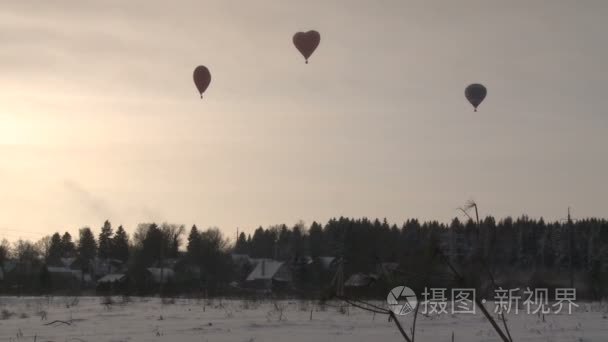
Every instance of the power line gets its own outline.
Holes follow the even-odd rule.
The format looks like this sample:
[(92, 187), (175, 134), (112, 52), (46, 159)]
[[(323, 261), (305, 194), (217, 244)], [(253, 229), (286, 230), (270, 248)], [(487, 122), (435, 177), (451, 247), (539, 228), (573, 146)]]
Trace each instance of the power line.
[(12, 232), (29, 234), (44, 235), (48, 235), (48, 233), (46, 232), (33, 231), (17, 229), (6, 228), (2, 227), (3, 228), (0, 228), (1, 231), (8, 231)]

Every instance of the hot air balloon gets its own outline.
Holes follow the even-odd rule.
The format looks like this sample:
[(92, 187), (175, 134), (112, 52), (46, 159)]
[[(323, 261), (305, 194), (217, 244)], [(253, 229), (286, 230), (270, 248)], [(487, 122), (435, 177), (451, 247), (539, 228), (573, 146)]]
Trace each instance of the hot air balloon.
[(473, 106), (476, 113), (478, 107), (485, 98), (487, 94), (487, 90), (484, 85), (478, 84), (470, 84), (465, 90), (465, 95), (467, 99)]
[(200, 94), (201, 99), (203, 98), (203, 94), (208, 87), (209, 85), (211, 80), (211, 76), (209, 71), (206, 66), (199, 65), (201, 66), (196, 67), (194, 71), (193, 76), (194, 82)]
[(318, 46), (320, 42), (320, 34), (316, 31), (312, 30), (307, 32), (297, 32), (293, 37), (293, 42), (296, 47), (300, 53), (304, 56), (306, 62), (308, 65), (308, 59), (312, 54)]

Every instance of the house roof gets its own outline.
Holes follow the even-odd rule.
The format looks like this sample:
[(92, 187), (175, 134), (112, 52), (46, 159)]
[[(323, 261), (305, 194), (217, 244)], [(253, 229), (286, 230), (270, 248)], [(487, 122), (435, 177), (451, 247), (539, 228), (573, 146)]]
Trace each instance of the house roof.
[(16, 261), (12, 260), (8, 260), (3, 263), (4, 270), (7, 274), (8, 273), (15, 269), (17, 265)]
[(329, 257), (325, 256), (327, 257), (318, 257), (318, 259), (322, 267), (326, 269), (329, 269), (336, 260), (336, 258), (334, 257)]
[[(16, 262), (15, 262), (11, 260), (6, 260), (8, 261), (4, 261), (2, 264), (3, 267), (0, 267), (0, 280), (3, 280), (5, 276), (5, 272), (7, 274), (16, 268)], [(4, 272), (3, 270), (4, 268)]]
[(47, 268), (48, 272), (54, 274), (59, 275), (72, 276), (78, 279), (84, 278), (85, 281), (90, 281), (90, 275), (88, 274), (82, 275), (82, 271), (78, 270), (71, 269), (67, 267), (61, 267), (47, 266)]
[(109, 274), (101, 278), (96, 282), (101, 283), (107, 283), (118, 282), (122, 281), (126, 279), (126, 275), (124, 274)]
[(164, 259), (162, 263), (165, 268), (174, 268), (175, 266), (179, 261), (179, 259), (177, 258), (166, 258), (168, 259)]
[(295, 257), (293, 258), (293, 262), (294, 264), (309, 265), (313, 263), (314, 261), (312, 257), (310, 256), (298, 256), (300, 257)]
[(74, 273), (74, 271), (66, 267), (47, 266), (47, 270), (51, 273), (63, 273), (70, 274)]
[(344, 284), (345, 286), (350, 287), (362, 287), (371, 285), (373, 282), (377, 280), (377, 276), (373, 274), (356, 273), (352, 275), (348, 278), (348, 279)]
[(69, 257), (65, 258), (60, 258), (60, 259), (62, 263), (65, 267), (71, 267), (72, 265), (76, 260), (76, 258), (74, 257)]
[(165, 283), (170, 279), (174, 277), (175, 273), (172, 269), (168, 268), (162, 268), (162, 280), (161, 277), (161, 268), (147, 268), (147, 270), (152, 276), (153, 280), (157, 283), (161, 283), (161, 279), (163, 283)]
[(255, 267), (252, 271), (248, 276), (246, 280), (249, 281), (265, 279), (273, 279), (281, 267), (284, 263), (279, 261), (268, 259), (262, 259), (257, 263)]
[(395, 262), (385, 262), (383, 263), (379, 263), (377, 266), (377, 272), (383, 275), (389, 275), (393, 273), (398, 270), (399, 266), (399, 264)]

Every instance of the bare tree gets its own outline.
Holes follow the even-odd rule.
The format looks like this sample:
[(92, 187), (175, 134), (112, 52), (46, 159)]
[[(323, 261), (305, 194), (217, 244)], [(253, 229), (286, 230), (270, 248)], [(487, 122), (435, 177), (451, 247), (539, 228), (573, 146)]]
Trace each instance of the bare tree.
[(42, 238), (35, 243), (35, 246), (41, 256), (44, 260), (48, 260), (51, 243), (51, 237), (52, 236), (48, 235)]
[(145, 240), (148, 233), (148, 231), (153, 224), (154, 223), (141, 223), (139, 224), (138, 224), (136, 229), (133, 235), (133, 239), (132, 239), (134, 247), (139, 248), (143, 247), (144, 240)]
[(174, 224), (162, 223), (161, 229), (164, 235), (168, 245), (169, 251), (164, 252), (169, 256), (173, 257), (177, 256), (177, 253), (182, 243), (182, 237), (186, 231), (184, 225), (180, 225)]
[[(459, 208), (469, 219), (474, 220), (468, 213), (474, 208), (476, 227), (477, 228), (476, 235), (477, 237), (475, 245), (474, 259), (477, 259), (482, 266), (486, 271), (491, 281), (493, 288), (497, 288), (494, 277), (491, 270), (479, 252), (480, 240), (480, 233), (481, 227), (479, 218), (478, 207), (475, 201), (469, 200), (463, 207)], [(482, 301), (477, 296), (474, 301), (500, 337), (505, 342), (511, 342), (513, 341), (504, 316), (504, 312), (501, 311), (501, 318), (505, 331), (502, 330), (488, 311)], [(452, 272), (455, 277), (461, 285), (465, 286), (470, 283), (470, 280), (465, 279), (456, 269), (439, 248), (438, 253), (441, 258), (446, 264)]]
[(4, 262), (8, 260), (9, 257), (11, 252), (11, 248), (9, 242), (5, 239), (4, 238), (0, 244), (0, 272), (5, 273), (4, 264)]

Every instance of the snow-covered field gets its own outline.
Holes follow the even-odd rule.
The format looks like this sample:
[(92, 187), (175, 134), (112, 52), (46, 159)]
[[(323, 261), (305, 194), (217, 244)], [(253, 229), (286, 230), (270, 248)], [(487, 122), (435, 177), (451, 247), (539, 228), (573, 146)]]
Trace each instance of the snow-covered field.
[[(56, 342), (81, 341), (158, 341), (249, 342), (370, 341), (374, 342), (403, 341), (394, 324), (387, 321), (387, 316), (377, 315), (351, 307), (342, 311), (336, 301), (322, 308), (315, 302), (293, 300), (267, 301), (176, 299), (174, 303), (167, 303), (158, 298), (133, 298), (127, 303), (121, 303), (121, 297), (114, 298), (116, 304), (103, 305), (104, 298), (88, 297), (77, 298), (71, 297), (0, 297), (0, 341), (52, 341)], [(596, 303), (580, 303), (580, 308), (571, 315), (547, 315), (544, 321), (537, 316), (522, 314), (508, 316), (508, 321), (514, 341), (587, 341), (608, 342), (608, 305)], [(428, 317), (419, 314), (416, 332), (416, 341), (450, 341), (454, 332), (454, 341), (500, 341), (488, 323), (479, 313), (475, 315), (460, 314)], [(400, 319), (404, 326), (411, 327), (412, 314)]]

